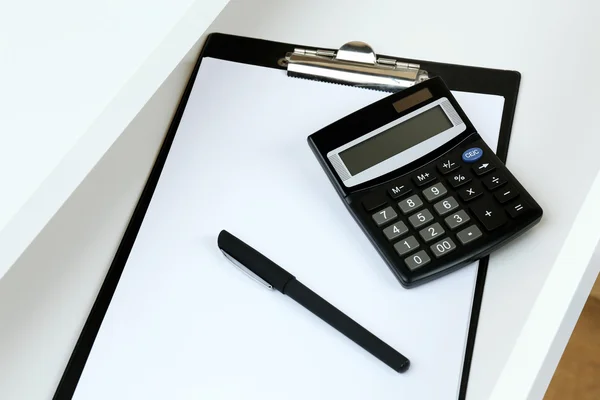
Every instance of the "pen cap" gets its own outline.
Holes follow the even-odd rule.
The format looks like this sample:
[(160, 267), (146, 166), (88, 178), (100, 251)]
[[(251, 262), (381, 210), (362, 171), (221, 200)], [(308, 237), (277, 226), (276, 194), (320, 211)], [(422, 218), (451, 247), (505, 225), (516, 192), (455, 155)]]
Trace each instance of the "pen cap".
[(219, 234), (217, 242), (219, 248), (256, 275), (268, 283), (278, 291), (283, 292), (284, 287), (290, 280), (295, 278), (294, 276), (248, 245), (236, 237), (223, 229)]

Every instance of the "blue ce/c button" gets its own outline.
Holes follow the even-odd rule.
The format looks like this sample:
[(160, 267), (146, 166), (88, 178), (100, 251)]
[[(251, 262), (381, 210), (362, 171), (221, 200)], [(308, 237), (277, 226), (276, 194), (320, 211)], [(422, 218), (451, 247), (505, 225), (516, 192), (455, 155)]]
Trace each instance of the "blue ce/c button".
[(462, 155), (462, 159), (464, 162), (471, 163), (475, 162), (481, 158), (483, 154), (483, 150), (482, 149), (477, 147), (473, 147), (465, 151)]

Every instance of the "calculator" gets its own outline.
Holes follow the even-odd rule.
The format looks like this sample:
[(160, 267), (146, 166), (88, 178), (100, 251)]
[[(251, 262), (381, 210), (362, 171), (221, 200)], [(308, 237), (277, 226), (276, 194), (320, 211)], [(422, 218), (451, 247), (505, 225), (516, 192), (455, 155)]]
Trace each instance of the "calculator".
[(440, 277), (487, 255), (520, 235), (540, 221), (544, 211), (483, 140), (440, 77), (434, 77), (382, 99), (327, 126), (308, 137), (309, 146), (352, 215), (404, 288), (411, 288)]

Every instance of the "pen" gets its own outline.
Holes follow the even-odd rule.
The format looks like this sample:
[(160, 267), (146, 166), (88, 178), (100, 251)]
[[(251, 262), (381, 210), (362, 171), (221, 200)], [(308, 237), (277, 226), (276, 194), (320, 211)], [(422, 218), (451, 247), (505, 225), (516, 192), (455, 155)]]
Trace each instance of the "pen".
[(404, 372), (409, 368), (410, 362), (407, 358), (388, 345), (300, 282), (291, 274), (251, 247), (225, 230), (221, 230), (217, 240), (218, 246), (227, 258), (236, 266), (253, 279), (270, 289), (275, 289), (291, 298), (330, 325), (397, 372)]

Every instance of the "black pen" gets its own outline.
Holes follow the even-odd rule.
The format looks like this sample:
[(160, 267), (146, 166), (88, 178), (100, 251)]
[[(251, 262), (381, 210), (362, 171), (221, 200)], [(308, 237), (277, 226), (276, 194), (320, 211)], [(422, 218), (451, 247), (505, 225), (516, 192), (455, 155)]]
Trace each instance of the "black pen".
[(217, 240), (218, 246), (227, 258), (235, 265), (252, 278), (270, 289), (275, 289), (288, 296), (330, 325), (397, 372), (405, 372), (409, 367), (411, 361), (357, 323), (297, 280), (294, 276), (233, 235), (222, 229)]

